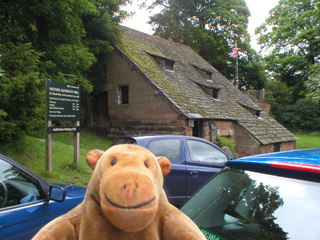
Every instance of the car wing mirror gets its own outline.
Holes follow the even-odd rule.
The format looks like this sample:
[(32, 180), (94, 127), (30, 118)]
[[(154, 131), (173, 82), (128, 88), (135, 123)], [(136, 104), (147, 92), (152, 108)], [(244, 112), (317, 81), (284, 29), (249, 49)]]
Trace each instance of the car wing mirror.
[(64, 188), (55, 186), (51, 186), (50, 189), (49, 196), (49, 200), (53, 200), (59, 202), (63, 202), (65, 200), (66, 194), (66, 190)]

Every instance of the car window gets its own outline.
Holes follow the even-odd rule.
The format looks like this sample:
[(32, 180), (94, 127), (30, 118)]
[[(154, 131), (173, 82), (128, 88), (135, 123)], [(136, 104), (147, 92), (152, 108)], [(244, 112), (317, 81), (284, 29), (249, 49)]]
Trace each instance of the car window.
[(179, 139), (159, 139), (155, 140), (149, 141), (148, 148), (155, 156), (163, 156), (168, 158), (171, 160), (175, 160), (179, 159), (181, 152), (181, 140)]
[(132, 138), (126, 137), (118, 139), (111, 145), (126, 144), (136, 144), (136, 140)]
[(300, 180), (235, 169), (226, 169), (219, 174), (209, 182), (188, 202), (182, 207), (181, 211), (188, 215), (202, 230), (208, 236), (222, 237), (219, 239), (303, 239), (314, 240), (319, 239), (320, 234), (320, 230), (319, 226), (320, 222), (320, 183), (311, 182)]
[(191, 140), (187, 140), (187, 144), (189, 152), (190, 159), (194, 162), (210, 164), (214, 164), (223, 165), (228, 161), (228, 157), (222, 152), (218, 149), (213, 146), (203, 142), (199, 141)]
[(40, 200), (38, 199), (43, 199), (43, 195), (38, 181), (27, 174), (20, 169), (13, 165), (1, 159), (0, 160), (0, 209), (3, 208), (35, 201)]

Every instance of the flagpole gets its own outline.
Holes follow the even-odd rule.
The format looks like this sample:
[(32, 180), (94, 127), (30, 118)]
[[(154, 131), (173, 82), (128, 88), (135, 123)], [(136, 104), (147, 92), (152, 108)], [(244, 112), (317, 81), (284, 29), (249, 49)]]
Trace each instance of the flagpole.
[(236, 57), (235, 72), (235, 86), (238, 87), (238, 54)]
[(229, 53), (229, 56), (233, 58), (235, 58), (235, 73), (234, 80), (234, 84), (237, 88), (239, 85), (239, 78), (238, 73), (239, 57), (239, 50), (240, 50), (237, 45), (237, 41), (236, 44), (235, 48), (232, 49), (232, 52)]
[[(238, 87), (238, 53), (236, 56), (235, 72), (235, 86)], [(237, 41), (236, 43), (236, 48), (238, 51)]]

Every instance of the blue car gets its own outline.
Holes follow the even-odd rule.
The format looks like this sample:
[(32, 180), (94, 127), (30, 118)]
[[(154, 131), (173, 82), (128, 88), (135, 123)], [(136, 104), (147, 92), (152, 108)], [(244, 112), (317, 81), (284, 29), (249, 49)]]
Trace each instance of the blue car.
[(224, 168), (226, 163), (233, 157), (213, 143), (204, 139), (190, 136), (176, 135), (135, 135), (133, 136), (125, 136), (116, 140), (112, 145), (121, 144), (136, 144), (144, 147), (150, 150), (156, 156), (164, 156), (171, 160), (172, 166), (172, 170), (164, 179), (164, 188), (168, 198), (169, 202), (178, 207), (180, 206), (197, 190), (213, 176)]
[(320, 240), (320, 149), (307, 149), (264, 154), (236, 159), (228, 162), (226, 168), (214, 177), (206, 184), (182, 206), (181, 211), (190, 217), (200, 228), (207, 239), (233, 240), (238, 239), (247, 239), (251, 240), (260, 239), (275, 239), (280, 240), (297, 239)]
[(5, 156), (0, 154), (0, 239), (11, 240), (29, 240), (47, 223), (57, 217), (67, 212), (79, 204), (83, 200), (86, 190), (85, 188), (72, 185), (51, 184), (43, 180), (22, 166)]

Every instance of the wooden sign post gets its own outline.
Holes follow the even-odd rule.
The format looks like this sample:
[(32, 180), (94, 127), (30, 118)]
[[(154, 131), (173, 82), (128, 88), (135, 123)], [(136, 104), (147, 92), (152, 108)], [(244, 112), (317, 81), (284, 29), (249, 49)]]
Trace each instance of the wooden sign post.
[[(52, 134), (62, 132), (74, 132), (74, 162), (79, 164), (80, 158), (80, 104), (81, 100), (80, 91), (80, 86), (76, 85), (69, 84), (48, 80), (46, 83), (46, 114), (45, 118), (46, 126), (46, 168), (48, 171), (52, 171)], [(52, 121), (72, 121), (74, 124), (74, 126), (53, 127)]]

